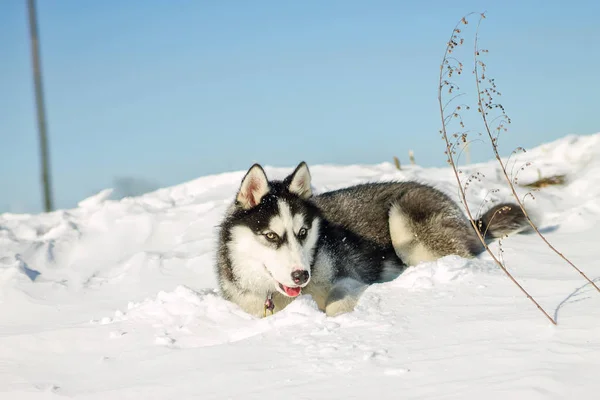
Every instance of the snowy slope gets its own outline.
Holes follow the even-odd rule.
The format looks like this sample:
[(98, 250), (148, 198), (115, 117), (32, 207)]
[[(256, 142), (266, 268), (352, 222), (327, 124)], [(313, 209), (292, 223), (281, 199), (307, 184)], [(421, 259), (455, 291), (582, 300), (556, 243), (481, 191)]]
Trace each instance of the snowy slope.
[[(504, 257), (514, 275), (560, 323), (552, 326), (491, 261), (487, 253), (472, 261), (452, 256), (414, 267), (392, 282), (369, 287), (355, 312), (333, 318), (325, 318), (308, 296), (302, 296), (284, 311), (265, 319), (254, 319), (218, 296), (213, 268), (216, 225), (233, 196), (245, 171), (205, 177), (136, 198), (110, 201), (108, 190), (84, 201), (75, 209), (37, 215), (0, 215), (0, 399), (76, 398), (87, 399), (257, 399), (289, 397), (296, 399), (368, 398), (393, 399), (548, 399), (595, 398), (600, 392), (600, 295), (533, 235), (519, 235), (503, 241)], [(547, 238), (593, 278), (599, 279), (600, 207), (600, 134), (589, 136), (570, 136), (519, 155), (517, 166), (532, 160), (536, 164), (519, 173), (521, 183), (556, 173), (567, 173), (568, 185), (543, 189), (525, 202), (535, 209)], [(413, 179), (431, 183), (456, 197), (456, 185), (450, 170), (407, 167), (402, 172), (387, 163), (373, 166), (310, 166), (317, 192), (366, 181)], [(469, 201), (476, 210), (486, 195), (493, 200), (509, 199), (495, 162), (468, 167), (487, 176), (469, 188)], [(270, 177), (282, 177), (293, 169), (296, 159), (288, 168), (265, 168)]]

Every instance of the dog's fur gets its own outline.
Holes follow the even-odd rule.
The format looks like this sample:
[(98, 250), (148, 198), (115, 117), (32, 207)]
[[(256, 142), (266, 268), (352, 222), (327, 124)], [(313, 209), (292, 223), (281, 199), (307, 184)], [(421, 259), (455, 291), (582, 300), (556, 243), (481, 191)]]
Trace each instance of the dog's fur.
[[(313, 196), (309, 169), (303, 161), (293, 173), (281, 181), (269, 181), (262, 167), (256, 164), (251, 167), (243, 179), (235, 201), (228, 210), (220, 227), (217, 261), (217, 272), (222, 295), (252, 315), (263, 316), (265, 300), (271, 294), (276, 313), (289, 304), (300, 292), (311, 295), (321, 309), (331, 316), (351, 311), (366, 287), (372, 283), (389, 281), (398, 276), (406, 267), (452, 254), (470, 258), (485, 250), (471, 224), (456, 203), (438, 189), (416, 182), (387, 182), (362, 184)], [(480, 231), (491, 239), (523, 230), (527, 223), (522, 210), (515, 204), (500, 204), (487, 211), (477, 222)]]

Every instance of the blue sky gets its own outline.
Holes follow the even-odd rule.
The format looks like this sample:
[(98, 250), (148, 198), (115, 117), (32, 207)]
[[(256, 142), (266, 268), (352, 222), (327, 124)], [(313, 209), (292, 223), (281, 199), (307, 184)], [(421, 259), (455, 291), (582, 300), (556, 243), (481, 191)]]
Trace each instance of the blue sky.
[[(50, 140), (54, 196), (57, 208), (70, 207), (121, 177), (139, 178), (160, 186), (173, 185), (207, 174), (244, 169), (254, 162), (292, 167), (301, 159), (310, 163), (380, 163), (397, 155), (406, 164), (408, 149), (414, 149), (419, 165), (444, 166), (443, 145), (437, 134), (440, 125), (436, 97), (439, 64), (448, 35), (457, 20), (467, 12), (487, 10), (481, 39), (490, 52), (487, 61), (503, 95), (502, 101), (514, 121), (510, 131), (503, 137), (502, 150), (505, 154), (517, 146), (533, 146), (571, 133), (588, 134), (600, 131), (597, 70), (600, 63), (600, 3), (592, 1), (391, 1), (317, 0), (277, 2), (219, 1), (118, 1), (38, 0), (38, 14)], [(25, 0), (0, 1), (0, 211), (36, 212), (41, 209), (37, 138)], [(488, 160), (491, 156), (484, 148), (473, 152), (473, 161)]]

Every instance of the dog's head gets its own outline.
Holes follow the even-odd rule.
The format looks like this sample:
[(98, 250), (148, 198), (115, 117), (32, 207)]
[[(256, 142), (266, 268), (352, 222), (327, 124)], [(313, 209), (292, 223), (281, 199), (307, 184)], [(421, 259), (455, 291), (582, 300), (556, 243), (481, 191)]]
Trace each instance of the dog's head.
[(318, 209), (307, 200), (312, 196), (310, 172), (305, 162), (301, 162), (293, 173), (281, 181), (269, 181), (262, 167), (257, 164), (253, 165), (244, 177), (236, 197), (236, 201), (227, 223), (228, 237), (227, 244), (234, 274), (242, 286), (266, 292), (277, 291), (289, 297), (296, 297), (311, 279), (311, 266), (315, 256), (320, 220)]

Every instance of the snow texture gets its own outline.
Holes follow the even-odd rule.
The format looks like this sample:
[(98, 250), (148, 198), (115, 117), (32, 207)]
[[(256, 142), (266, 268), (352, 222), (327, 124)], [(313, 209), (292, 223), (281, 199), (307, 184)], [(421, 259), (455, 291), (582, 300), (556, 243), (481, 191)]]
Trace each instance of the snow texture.
[[(600, 388), (600, 295), (534, 235), (518, 235), (502, 241), (503, 256), (510, 270), (560, 323), (553, 327), (485, 253), (472, 261), (453, 256), (413, 267), (392, 282), (374, 285), (366, 291), (354, 312), (328, 319), (309, 296), (301, 296), (283, 311), (265, 319), (254, 318), (219, 296), (214, 271), (215, 231), (223, 213), (232, 200), (245, 170), (206, 177), (138, 197), (112, 201), (109, 189), (81, 202), (77, 208), (36, 215), (0, 214), (0, 399), (47, 399), (73, 397), (80, 399), (258, 399), (288, 397), (296, 399), (370, 398), (389, 399), (554, 399), (597, 398)], [(600, 134), (589, 136), (569, 136), (519, 155), (514, 169), (522, 184), (555, 174), (566, 174), (567, 185), (546, 187), (526, 199), (547, 238), (593, 279), (599, 281), (600, 205)], [(409, 166), (398, 172), (391, 163), (369, 166), (310, 165), (316, 193), (361, 182), (414, 179), (432, 184), (458, 199), (452, 171)], [(486, 196), (490, 203), (511, 198), (495, 161), (466, 167), (464, 175), (478, 170), (486, 177), (468, 188), (470, 204), (476, 211)], [(269, 177), (282, 177), (294, 167), (265, 169)], [(530, 160), (534, 164), (522, 171), (518, 168)]]

